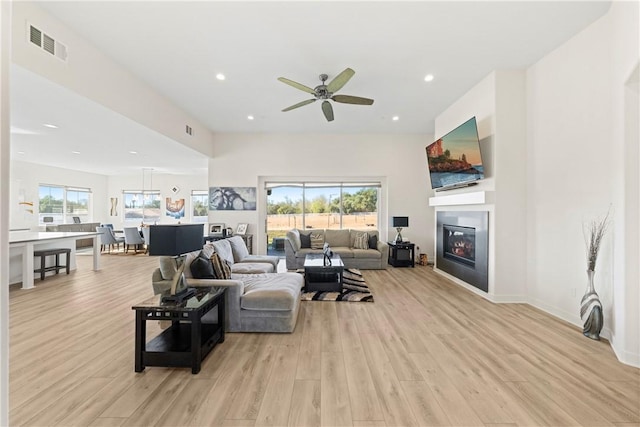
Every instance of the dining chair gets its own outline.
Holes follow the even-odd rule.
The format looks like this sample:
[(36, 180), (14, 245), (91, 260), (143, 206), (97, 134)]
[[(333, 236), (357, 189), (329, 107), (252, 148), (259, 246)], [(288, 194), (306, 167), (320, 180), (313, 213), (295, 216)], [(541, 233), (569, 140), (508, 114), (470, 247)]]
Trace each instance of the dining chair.
[(101, 253), (105, 247), (108, 249), (109, 254), (113, 245), (117, 245), (118, 250), (119, 248), (119, 244), (124, 242), (124, 237), (117, 238), (109, 227), (99, 226), (95, 228), (97, 232), (100, 233), (101, 245)]
[(125, 251), (127, 253), (130, 245), (134, 245), (134, 250), (136, 254), (139, 247), (145, 243), (144, 239), (141, 236), (139, 232), (137, 227), (124, 227)]

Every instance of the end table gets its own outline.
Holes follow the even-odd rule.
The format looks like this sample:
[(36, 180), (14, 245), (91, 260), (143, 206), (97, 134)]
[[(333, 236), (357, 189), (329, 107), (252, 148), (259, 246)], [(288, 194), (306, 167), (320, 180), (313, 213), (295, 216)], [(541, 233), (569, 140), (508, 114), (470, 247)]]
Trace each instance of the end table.
[[(191, 367), (193, 374), (197, 374), (201, 367), (201, 362), (218, 343), (224, 342), (225, 294), (226, 288), (196, 288), (196, 295), (179, 303), (162, 303), (161, 294), (132, 307), (136, 312), (135, 357), (135, 372), (141, 372), (148, 366)], [(146, 343), (146, 323), (150, 320), (172, 320), (172, 325), (150, 341)], [(214, 308), (218, 307), (217, 318), (217, 323), (202, 323), (203, 316)]]
[(394, 242), (387, 242), (389, 249), (388, 263), (395, 267), (409, 267), (407, 266), (415, 267), (415, 244), (408, 242), (402, 242), (398, 243)]

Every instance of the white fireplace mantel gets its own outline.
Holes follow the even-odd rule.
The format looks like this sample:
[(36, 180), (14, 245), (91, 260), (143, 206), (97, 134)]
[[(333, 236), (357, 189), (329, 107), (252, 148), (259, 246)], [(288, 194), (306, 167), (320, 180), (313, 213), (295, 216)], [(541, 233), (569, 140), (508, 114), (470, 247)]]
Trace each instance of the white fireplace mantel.
[(493, 203), (493, 191), (477, 191), (475, 192), (468, 192), (442, 196), (438, 196), (429, 198), (429, 206), (435, 207), (440, 206), (470, 205), (479, 204), (484, 204)]

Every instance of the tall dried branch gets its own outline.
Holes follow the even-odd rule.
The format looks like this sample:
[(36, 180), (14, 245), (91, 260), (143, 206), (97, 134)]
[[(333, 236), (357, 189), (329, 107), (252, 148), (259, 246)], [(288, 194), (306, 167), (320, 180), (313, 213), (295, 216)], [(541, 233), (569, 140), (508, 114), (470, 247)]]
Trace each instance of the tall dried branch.
[(610, 214), (610, 209), (605, 216), (600, 220), (593, 220), (583, 226), (583, 231), (587, 248), (587, 258), (588, 270), (594, 271), (599, 251), (601, 246), (602, 240), (608, 228), (610, 222), (609, 218)]

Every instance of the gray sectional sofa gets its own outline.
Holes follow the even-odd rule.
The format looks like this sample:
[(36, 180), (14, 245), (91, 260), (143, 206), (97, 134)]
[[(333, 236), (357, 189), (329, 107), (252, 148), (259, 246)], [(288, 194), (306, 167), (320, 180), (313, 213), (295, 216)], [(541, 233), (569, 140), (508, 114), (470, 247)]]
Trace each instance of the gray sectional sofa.
[[(187, 285), (191, 287), (227, 287), (225, 316), (226, 328), (227, 332), (292, 332), (295, 328), (299, 310), (301, 288), (304, 284), (303, 275), (296, 273), (276, 273), (278, 257), (248, 255), (239, 243), (233, 237), (204, 245), (202, 251), (208, 259), (215, 251), (231, 265), (231, 277), (227, 279), (199, 279), (193, 277), (190, 265), (198, 256), (201, 251), (194, 251), (184, 255), (185, 266), (184, 273)], [(153, 272), (152, 281), (155, 294), (166, 293), (177, 270), (177, 260), (172, 257), (160, 257), (160, 267)], [(244, 243), (240, 237), (238, 241)]]
[[(286, 265), (288, 270), (294, 270), (303, 268), (306, 255), (312, 253), (322, 254), (322, 249), (313, 249), (305, 245), (303, 241), (307, 241), (311, 234), (321, 234), (323, 242), (328, 243), (335, 254), (339, 254), (346, 268), (371, 269), (385, 269), (387, 264), (389, 247), (385, 242), (380, 240), (378, 230), (362, 230), (344, 229), (340, 230), (330, 229), (312, 229), (304, 230), (294, 229), (287, 232), (285, 242)], [(367, 233), (370, 244), (367, 249), (354, 248), (356, 236), (362, 233)]]

